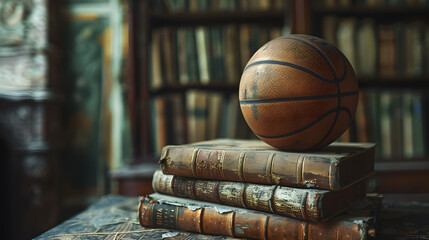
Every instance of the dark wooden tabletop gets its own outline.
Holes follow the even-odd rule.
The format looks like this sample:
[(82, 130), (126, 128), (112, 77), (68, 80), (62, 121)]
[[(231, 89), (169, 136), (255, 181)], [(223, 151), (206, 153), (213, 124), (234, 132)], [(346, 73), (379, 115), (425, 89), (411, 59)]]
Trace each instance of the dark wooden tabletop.
[[(139, 198), (109, 195), (104, 197), (83, 212), (41, 235), (35, 238), (36, 240), (85, 239), (93, 240), (110, 239), (137, 239), (141, 240), (152, 239), (162, 239), (170, 235), (169, 240), (178, 239), (235, 239), (229, 237), (204, 235), (193, 233), (177, 232), (173, 230), (144, 228), (139, 225), (137, 217), (137, 213)], [(377, 230), (378, 239), (429, 239), (429, 199), (428, 195), (409, 196), (403, 195), (391, 195), (384, 198), (380, 224)]]

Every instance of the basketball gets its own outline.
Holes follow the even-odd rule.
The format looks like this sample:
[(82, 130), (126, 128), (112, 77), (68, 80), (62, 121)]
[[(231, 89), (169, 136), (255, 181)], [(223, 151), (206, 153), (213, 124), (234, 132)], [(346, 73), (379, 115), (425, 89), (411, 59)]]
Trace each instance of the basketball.
[(261, 47), (251, 58), (242, 73), (239, 89), (239, 98), (242, 113), (247, 123), (256, 136), (272, 146), (289, 151), (301, 151), (318, 149), (331, 143), (341, 136), (350, 125), (357, 107), (359, 94), (357, 80), (353, 68), (345, 56), (336, 48), (324, 40), (316, 37), (305, 35), (290, 35), (273, 39)]

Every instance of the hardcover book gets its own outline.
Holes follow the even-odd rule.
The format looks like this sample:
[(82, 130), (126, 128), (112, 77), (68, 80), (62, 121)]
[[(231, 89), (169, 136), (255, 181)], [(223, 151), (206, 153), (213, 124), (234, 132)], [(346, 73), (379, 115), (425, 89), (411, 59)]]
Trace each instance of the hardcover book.
[(375, 144), (369, 143), (334, 143), (318, 151), (300, 152), (288, 152), (272, 147), (260, 140), (247, 140), (218, 139), (186, 145), (167, 145), (162, 150), (160, 161), (163, 172), (167, 174), (195, 178), (229, 181), (277, 185), (294, 187), (313, 188), (331, 190), (339, 190), (361, 181), (374, 173), (374, 152)]
[(153, 189), (157, 192), (169, 195), (211, 202), (261, 211), (292, 217), (315, 222), (337, 215), (342, 212), (351, 207), (353, 203), (364, 197), (366, 192), (366, 181), (354, 185), (340, 191), (334, 191), (314, 189), (307, 189), (286, 187), (277, 185), (267, 185), (237, 182), (197, 179), (163, 174), (161, 170), (157, 170), (154, 175), (152, 183)]
[(282, 216), (245, 209), (176, 197), (156, 193), (146, 197), (142, 197), (138, 212), (138, 217), (140, 224), (144, 227), (159, 227), (163, 228), (217, 235), (221, 235), (244, 238), (261, 239), (364, 239), (374, 239), (376, 232), (376, 219), (375, 214), (379, 208), (374, 208), (374, 211), (367, 211), (361, 210), (354, 214), (344, 214), (327, 221), (315, 223)]

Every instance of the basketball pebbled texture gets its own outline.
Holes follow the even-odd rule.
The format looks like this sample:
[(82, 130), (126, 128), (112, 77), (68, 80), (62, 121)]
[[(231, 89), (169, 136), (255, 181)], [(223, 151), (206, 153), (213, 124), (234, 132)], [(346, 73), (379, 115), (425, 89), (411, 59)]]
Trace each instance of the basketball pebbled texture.
[(239, 88), (239, 97), (241, 109), (246, 122), (258, 138), (275, 147), (291, 151), (314, 150), (330, 144), (343, 134), (350, 125), (355, 113), (358, 102), (358, 84), (353, 68), (345, 56), (336, 48), (327, 42), (319, 38), (306, 35), (290, 35), (274, 39), (262, 46), (251, 58), (243, 71)]

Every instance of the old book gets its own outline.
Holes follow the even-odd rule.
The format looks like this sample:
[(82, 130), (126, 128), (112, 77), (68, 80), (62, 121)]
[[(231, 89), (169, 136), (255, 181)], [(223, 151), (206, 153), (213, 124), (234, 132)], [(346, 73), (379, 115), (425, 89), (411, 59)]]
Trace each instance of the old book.
[(424, 157), (427, 153), (427, 138), (427, 130), (426, 126), (427, 120), (427, 116), (424, 109), (428, 107), (426, 102), (424, 93), (420, 92), (415, 92), (412, 96), (411, 102), (412, 106), (412, 118), (413, 130), (412, 128), (413, 134), (413, 157)]
[(220, 121), (218, 133), (218, 138), (223, 138), (239, 139), (241, 138), (237, 135), (242, 131), (240, 130), (248, 125), (243, 122), (240, 118), (243, 118), (240, 113), (240, 109), (238, 97), (238, 93), (233, 93), (228, 96), (224, 97), (223, 104), (221, 108), (222, 109), (220, 117)]
[(402, 91), (398, 91), (394, 90), (391, 93), (391, 106), (389, 114), (391, 118), (391, 132), (392, 140), (391, 138), (392, 150), (392, 156), (396, 157), (401, 156), (403, 156), (403, 130), (402, 126), (403, 116), (402, 95)]
[(151, 74), (150, 83), (150, 87), (153, 89), (157, 89), (162, 88), (164, 84), (162, 68), (161, 43), (161, 32), (159, 31), (154, 31), (152, 34), (151, 56), (151, 69), (150, 76)]
[(222, 111), (222, 107), (224, 99), (224, 95), (222, 93), (218, 92), (209, 92), (207, 96), (207, 118), (206, 135), (207, 139), (213, 139), (217, 138), (220, 126), (221, 115)]
[(251, 43), (251, 25), (249, 24), (243, 24), (239, 26), (239, 33), (240, 57), (241, 69), (244, 69), (252, 55), (250, 48)]
[(233, 139), (238, 139), (237, 134), (237, 129), (241, 127), (243, 125), (239, 124), (239, 119), (242, 115), (240, 111), (240, 105), (238, 97), (238, 93), (234, 93), (229, 96), (229, 104), (228, 120), (226, 125), (222, 126), (223, 127), (228, 129), (227, 132), (227, 137)]
[(377, 68), (377, 51), (378, 51), (377, 47), (376, 30), (375, 23), (372, 19), (368, 18), (364, 19), (358, 28), (356, 33), (357, 37), (356, 66), (355, 72), (357, 72), (358, 76), (362, 76), (366, 77), (371, 76), (375, 76)]
[(377, 157), (381, 155), (381, 150), (382, 146), (381, 135), (380, 125), (379, 123), (381, 118), (380, 117), (380, 91), (376, 89), (369, 89), (367, 90), (368, 94), (368, 113), (367, 117), (369, 118), (370, 134), (370, 138), (373, 142), (377, 144), (377, 148), (375, 150), (375, 156)]
[(405, 37), (406, 39), (405, 32), (406, 24), (403, 22), (398, 22), (394, 24), (395, 32), (395, 43), (396, 59), (395, 64), (396, 62), (396, 75), (402, 77), (406, 76), (405, 71), (406, 60), (405, 57)]
[(186, 92), (186, 106), (188, 130), (188, 140), (191, 142), (206, 140), (207, 111), (207, 100), (208, 92), (206, 91), (194, 89), (191, 89)]
[(379, 55), (379, 75), (382, 77), (394, 77), (397, 72), (396, 65), (397, 58), (396, 39), (395, 29), (393, 25), (380, 25), (379, 28), (378, 38), (379, 42), (378, 44), (379, 48), (378, 57)]
[(153, 151), (159, 154), (164, 146), (167, 144), (166, 119), (166, 112), (165, 114), (166, 106), (166, 98), (163, 96), (156, 96), (150, 100), (151, 123), (153, 127), (152, 137), (153, 145)]
[(357, 52), (356, 48), (357, 44), (356, 38), (357, 39), (356, 33), (357, 19), (355, 18), (347, 18), (341, 20), (338, 26), (337, 33), (337, 45), (338, 49), (342, 51), (343, 53), (347, 58), (354, 69), (357, 69)]
[(392, 129), (393, 131), (392, 124), (393, 119), (391, 110), (392, 108), (392, 95), (391, 90), (385, 90), (380, 93), (380, 104), (379, 108), (380, 116), (379, 124), (380, 132), (380, 141), (382, 142), (381, 147), (381, 155), (386, 158), (392, 157)]
[(323, 30), (323, 38), (328, 42), (335, 46), (337, 45), (337, 43), (336, 34), (339, 20), (336, 16), (330, 15), (323, 17), (323, 26), (322, 24)]
[(424, 25), (420, 22), (414, 22), (409, 24), (405, 27), (404, 42), (404, 62), (405, 74), (408, 76), (414, 77), (423, 75), (424, 71), (424, 46), (423, 42), (424, 42), (422, 31)]
[(275, 185), (269, 185), (224, 181), (220, 181), (189, 178), (165, 174), (159, 169), (154, 174), (152, 183), (153, 189), (157, 192), (170, 195), (210, 202), (262, 211), (305, 220), (315, 222), (335, 216), (351, 207), (353, 203), (365, 196), (366, 190), (366, 182), (364, 181), (340, 191), (334, 191), (314, 189), (308, 189), (287, 187)]
[(238, 29), (237, 25), (231, 24), (227, 24), (223, 29), (223, 45), (224, 55), (223, 53), (224, 58), (227, 83), (234, 84), (238, 84), (240, 80), (241, 68), (240, 70), (239, 50), (238, 33)]
[(210, 30), (211, 43), (210, 47), (211, 51), (210, 50), (211, 56), (210, 54), (211, 60), (210, 58), (212, 70), (211, 73), (212, 73), (212, 77), (211, 75), (213, 81), (219, 81), (223, 82), (226, 78), (225, 73), (225, 65), (223, 57), (224, 52), (223, 51), (224, 46), (223, 45), (222, 36), (223, 32), (221, 28), (219, 27), (211, 27)]
[(210, 141), (200, 142), (187, 145), (165, 146), (161, 154), (160, 163), (164, 173), (181, 176), (199, 178), (267, 184), (275, 184), (285, 186), (315, 188), (333, 190), (338, 190), (360, 181), (374, 173), (374, 144), (366, 143), (334, 143), (317, 151), (303, 152), (287, 152), (279, 150), (259, 140), (247, 140), (218, 139)]
[(370, 135), (368, 111), (368, 91), (360, 91), (359, 94), (358, 104), (355, 115), (356, 129), (356, 137), (358, 142), (370, 142)]
[(160, 30), (161, 32), (161, 45), (162, 54), (164, 69), (165, 76), (165, 81), (168, 86), (173, 86), (177, 85), (178, 81), (177, 70), (177, 55), (176, 57), (177, 51), (175, 41), (175, 36), (173, 36), (173, 31), (171, 27), (164, 27)]
[(375, 235), (376, 230), (374, 226), (375, 218), (372, 212), (360, 211), (363, 213), (351, 215), (345, 214), (327, 221), (315, 223), (277, 215), (217, 204), (175, 197), (155, 193), (141, 199), (138, 214), (139, 223), (144, 227), (159, 227), (171, 229), (217, 235), (221, 235), (244, 238), (261, 239), (363, 239), (372, 239)]
[(211, 76), (210, 69), (210, 47), (209, 43), (210, 37), (210, 33), (209, 28), (200, 26), (195, 29), (195, 35), (196, 41), (197, 53), (199, 72), (199, 77), (200, 83), (204, 84), (208, 84), (210, 81), (210, 74)]
[(195, 32), (193, 27), (185, 27), (186, 50), (187, 71), (189, 78), (189, 83), (195, 83), (199, 81), (198, 59), (197, 56), (197, 47), (196, 43)]
[(423, 93), (417, 90), (407, 90), (402, 92), (402, 131), (403, 135), (402, 139), (403, 149), (403, 155), (405, 158), (409, 158), (424, 157), (426, 150), (426, 131), (425, 118), (423, 109), (424, 107)]
[(187, 48), (186, 37), (186, 29), (182, 27), (181, 27), (177, 29), (176, 37), (177, 41), (177, 58), (178, 68), (177, 66), (179, 79), (180, 84), (185, 85), (189, 83), (190, 79), (188, 71), (187, 52), (188, 52)]
[(182, 144), (186, 143), (187, 131), (186, 113), (185, 106), (184, 101), (185, 103), (185, 96), (180, 93), (171, 93), (166, 96), (166, 112), (170, 116), (166, 120), (167, 124), (168, 138), (168, 143), (175, 144)]

